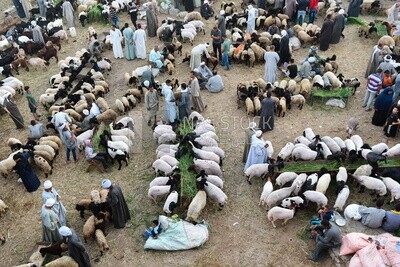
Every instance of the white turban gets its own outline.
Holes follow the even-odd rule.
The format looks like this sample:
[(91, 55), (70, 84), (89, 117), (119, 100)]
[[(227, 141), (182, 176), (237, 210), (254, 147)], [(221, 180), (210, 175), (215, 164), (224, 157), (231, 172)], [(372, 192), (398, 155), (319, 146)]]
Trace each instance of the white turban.
[(66, 226), (63, 226), (59, 228), (59, 234), (62, 236), (71, 236), (72, 234), (72, 232), (70, 228)]
[(52, 182), (50, 180), (46, 180), (44, 183), (44, 189), (48, 189), (52, 188)]
[(102, 186), (104, 189), (108, 189), (111, 185), (111, 181), (108, 179), (104, 179), (102, 182)]
[(201, 66), (205, 66), (206, 64), (204, 61), (200, 63)]
[(257, 130), (255, 133), (256, 137), (261, 137), (262, 135), (262, 131), (261, 130)]
[(31, 24), (32, 26), (36, 26), (36, 24), (37, 26), (36, 21), (31, 21)]
[(254, 8), (253, 7), (252, 5), (248, 5), (248, 8), (249, 10)]
[(281, 33), (282, 37), (286, 36), (287, 35), (287, 31), (286, 30), (282, 30)]
[(340, 9), (338, 12), (339, 15), (341, 15), (345, 13), (344, 10), (345, 9)]
[(82, 111), (85, 116), (88, 116), (89, 115), (89, 111), (86, 109), (85, 109)]
[(254, 129), (256, 127), (256, 123), (254, 122), (250, 122), (249, 124), (249, 128), (252, 129)]
[(314, 63), (315, 61), (315, 57), (309, 57), (308, 60), (309, 63)]
[(224, 15), (225, 13), (224, 9), (223, 11), (222, 9), (220, 12), (220, 15)]
[(145, 87), (149, 87), (150, 83), (148, 80), (145, 80), (143, 83)]
[(45, 205), (47, 207), (52, 207), (55, 203), (55, 199), (51, 198), (50, 198), (46, 200)]

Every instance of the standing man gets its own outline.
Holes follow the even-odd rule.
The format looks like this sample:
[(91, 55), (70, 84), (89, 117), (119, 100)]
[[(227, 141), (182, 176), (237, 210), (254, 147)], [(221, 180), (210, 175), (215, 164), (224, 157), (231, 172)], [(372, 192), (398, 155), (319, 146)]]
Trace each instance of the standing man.
[(31, 25), (33, 26), (32, 30), (33, 40), (35, 43), (45, 44), (41, 29), (42, 28), (38, 25), (37, 25), (36, 21), (31, 21)]
[(339, 43), (340, 39), (340, 37), (344, 36), (342, 33), (344, 29), (345, 25), (345, 22), (344, 9), (340, 9), (334, 19), (334, 23), (332, 33), (331, 44), (335, 44)]
[(179, 121), (183, 121), (184, 119), (189, 117), (190, 113), (190, 97), (188, 89), (186, 83), (182, 83), (180, 87), (181, 87), (181, 94), (180, 99), (177, 99)]
[(296, 12), (296, 0), (286, 0), (285, 3), (284, 10), (285, 8), (285, 14), (288, 15), (290, 20), (293, 21), (294, 21), (294, 16)]
[(69, 163), (70, 161), (70, 153), (72, 150), (72, 153), (75, 163), (79, 160), (76, 155), (76, 151), (77, 141), (73, 131), (69, 130), (66, 123), (64, 123), (60, 128), (62, 129), (61, 138), (63, 142), (66, 146), (67, 150), (66, 151), (66, 163)]
[(26, 98), (28, 102), (28, 104), (30, 111), (33, 115), (35, 120), (38, 121), (39, 119), (39, 117), (37, 113), (36, 101), (32, 94), (29, 86), (25, 86), (25, 88), (24, 88), (26, 92)]
[(279, 51), (280, 63), (285, 65), (285, 66), (289, 63), (291, 56), (291, 55), (289, 47), (289, 38), (288, 34), (286, 30), (282, 30), (281, 33), (282, 36), (279, 47), (280, 50)]
[(60, 107), (58, 112), (54, 115), (51, 121), (51, 123), (53, 123), (55, 128), (57, 129), (61, 137), (62, 132), (62, 128), (60, 128), (65, 122), (67, 126), (70, 123), (72, 123), (72, 119), (71, 118), (68, 114), (64, 112), (65, 107)]
[(323, 24), (321, 29), (320, 44), (320, 48), (318, 48), (322, 51), (325, 51), (329, 49), (329, 45), (331, 42), (332, 34), (333, 30), (334, 22), (331, 20), (332, 16), (331, 14), (327, 14), (326, 19)]
[(156, 116), (159, 109), (159, 99), (157, 91), (155, 90), (154, 89), (153, 85), (147, 80), (143, 83), (145, 87), (149, 89), (146, 93), (145, 96), (145, 105), (148, 112), (147, 115), (147, 122), (148, 126), (151, 126), (151, 121), (153, 117), (154, 119), (154, 124), (152, 125), (156, 126)]
[(112, 2), (109, 2), (109, 19), (111, 24), (118, 28), (119, 28), (119, 20), (118, 18), (116, 9), (112, 6)]
[(171, 80), (167, 80), (163, 86), (162, 89), (162, 94), (164, 97), (165, 102), (164, 103), (164, 108), (165, 116), (170, 125), (173, 125), (176, 121), (177, 117), (177, 113), (175, 100), (174, 95), (172, 89), (172, 82)]
[(225, 11), (223, 10), (221, 10), (218, 16), (218, 28), (221, 32), (221, 35), (226, 35), (226, 27), (225, 18), (224, 14), (225, 16)]
[(366, 93), (364, 99), (363, 106), (361, 107), (365, 108), (365, 111), (371, 111), (370, 107), (377, 93), (380, 89), (382, 85), (382, 77), (381, 79), (382, 70), (378, 69), (376, 73), (368, 76), (367, 87)]
[(351, 0), (349, 4), (347, 13), (349, 17), (358, 17), (360, 13), (361, 7), (360, 7), (363, 2), (363, 0)]
[[(301, 24), (305, 22), (306, 13), (308, 8), (310, 4), (310, 1), (308, 0), (298, 0), (297, 3), (298, 1), (297, 9), (297, 13), (296, 24), (303, 25)], [(301, 17), (301, 21), (300, 23), (300, 19)]]
[(32, 168), (28, 160), (30, 156), (31, 155), (27, 152), (22, 152), (24, 153), (18, 153), (13, 156), (13, 160), (15, 161), (15, 165), (13, 169), (19, 176), (26, 189), (28, 192), (32, 192), (36, 191), (39, 187), (40, 185), (40, 181), (35, 173)]
[(63, 1), (62, 8), (63, 12), (63, 16), (67, 21), (68, 28), (70, 28), (75, 27), (74, 16), (74, 10), (72, 5), (70, 1), (64, 0)]
[(127, 61), (135, 59), (135, 47), (133, 38), (134, 36), (134, 32), (131, 27), (129, 27), (128, 23), (125, 23), (125, 30), (124, 28), (123, 33), (125, 44), (125, 53)]
[(218, 23), (215, 23), (213, 29), (211, 30), (211, 34), (213, 50), (215, 57), (218, 57), (220, 62), (222, 61), (221, 45), (222, 41), (222, 36), (221, 32), (218, 27)]
[(229, 54), (230, 50), (231, 40), (226, 37), (226, 35), (222, 35), (223, 42), (222, 46), (222, 50), (223, 54), (222, 57), (222, 61), (223, 67), (224, 65), (229, 72), (230, 69), (229, 58)]
[(242, 158), (242, 162), (245, 163), (246, 163), (250, 148), (252, 137), (255, 133), (256, 122), (250, 122), (248, 128), (245, 129), (245, 145)]
[(146, 59), (146, 34), (144, 30), (142, 29), (141, 28), (141, 24), (137, 24), (138, 28), (134, 33), (134, 38), (136, 57), (140, 59)]
[(255, 10), (252, 5), (249, 5), (247, 10), (248, 16), (247, 23), (247, 27), (246, 32), (251, 35), (255, 29), (256, 12), (256, 8)]
[(193, 70), (190, 75), (190, 79), (189, 83), (190, 89), (190, 93), (192, 97), (192, 109), (194, 109), (201, 113), (201, 111), (202, 113), (207, 106), (208, 105), (204, 105), (202, 98), (200, 94), (200, 88), (198, 80), (196, 77), (196, 74)]
[(82, 242), (74, 230), (69, 228), (70, 227), (63, 226), (59, 228), (59, 233), (62, 237), (63, 241), (67, 244), (68, 248), (68, 252), (69, 256), (75, 260), (78, 263), (79, 267), (91, 267), (89, 255), (88, 255), (84, 246)]
[(324, 233), (321, 235), (322, 234), (317, 234), (316, 239), (316, 245), (309, 258), (310, 260), (317, 261), (321, 260), (324, 255), (328, 250), (328, 249), (333, 248), (340, 246), (340, 245), (342, 241), (340, 230), (335, 224), (331, 224), (329, 221), (324, 219), (323, 221), (322, 219), (321, 225), (324, 229)]
[(148, 34), (149, 37), (155, 37), (158, 26), (158, 19), (156, 14), (157, 10), (157, 2), (153, 3), (153, 2), (154, 1), (148, 0), (147, 4), (146, 13), (147, 26)]
[(24, 121), (22, 116), (19, 110), (15, 100), (13, 98), (11, 94), (7, 94), (9, 95), (4, 99), (3, 106), (4, 104), (4, 109), (9, 115), (14, 122), (16, 126), (16, 129), (23, 129), (24, 127)]
[(111, 45), (112, 43), (114, 57), (117, 59), (120, 58), (121, 60), (124, 56), (123, 55), (122, 44), (121, 46), (122, 38), (123, 38), (120, 30), (115, 27), (117, 26), (113, 25), (111, 26), (110, 35), (110, 39)]
[(202, 62), (202, 55), (205, 54), (208, 59), (210, 56), (208, 51), (209, 43), (206, 43), (204, 44), (200, 44), (194, 47), (191, 52), (190, 65), (191, 70), (195, 70), (194, 69), (199, 67), (201, 62)]
[(129, 7), (128, 12), (130, 16), (131, 21), (135, 28), (136, 30), (137, 28), (137, 23), (136, 25), (137, 17), (137, 12), (138, 10), (136, 4), (134, 2), (130, 2), (128, 5)]
[(280, 59), (279, 55), (274, 51), (276, 46), (272, 45), (268, 47), (267, 46), (267, 51), (264, 55), (265, 65), (264, 80), (273, 84), (276, 80), (276, 78), (277, 66)]
[(244, 172), (251, 166), (255, 164), (262, 164), (267, 162), (269, 156), (267, 150), (268, 145), (264, 140), (262, 137), (262, 132), (263, 131), (259, 130), (255, 132), (255, 133), (251, 138), (251, 145), (249, 151), (244, 169)]
[(44, 182), (44, 189), (42, 193), (42, 201), (44, 205), (48, 199), (52, 199), (55, 200), (53, 207), (52, 205), (52, 210), (57, 214), (61, 226), (66, 226), (66, 210), (63, 204), (60, 199), (60, 196), (57, 191), (53, 187), (52, 183), (49, 179)]
[(109, 190), (107, 197), (107, 203), (111, 206), (112, 219), (114, 224), (114, 228), (118, 229), (126, 227), (126, 222), (131, 219), (129, 209), (126, 202), (120, 186), (116, 184), (112, 184), (109, 179), (104, 179), (102, 182), (102, 188)]
[(320, 1), (316, 0), (310, 0), (309, 9), (309, 23), (314, 23), (318, 9), (318, 2)]
[(46, 18), (47, 11), (46, 0), (37, 0), (37, 3), (39, 8), (40, 16)]
[(49, 243), (57, 242), (61, 240), (61, 236), (60, 236), (58, 231), (60, 226), (59, 218), (55, 212), (54, 213), (53, 207), (55, 203), (55, 199), (51, 198), (48, 198), (42, 207), (41, 215), (42, 221), (42, 241), (45, 242), (51, 242)]
[(271, 97), (271, 93), (269, 90), (267, 93), (267, 98), (264, 98), (261, 103), (261, 109), (259, 127), (263, 133), (267, 131), (269, 131), (273, 130), (274, 126), (274, 118), (275, 106), (275, 102)]

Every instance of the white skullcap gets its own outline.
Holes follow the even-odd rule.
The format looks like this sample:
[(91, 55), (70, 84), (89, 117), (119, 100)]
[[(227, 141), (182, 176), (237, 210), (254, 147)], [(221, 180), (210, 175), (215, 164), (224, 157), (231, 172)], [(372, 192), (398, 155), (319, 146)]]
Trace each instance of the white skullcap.
[(72, 234), (72, 232), (70, 228), (66, 226), (63, 226), (59, 228), (59, 234), (62, 236), (71, 236)]
[(149, 87), (150, 83), (148, 80), (145, 80), (143, 83), (145, 87)]
[(204, 61), (200, 63), (201, 66), (205, 66), (206, 64)]
[(111, 186), (111, 181), (108, 179), (104, 179), (102, 182), (102, 188), (107, 189)]
[(254, 129), (256, 127), (256, 123), (254, 122), (250, 122), (249, 124), (249, 128), (252, 129)]
[(340, 9), (338, 12), (338, 14), (342, 15), (343, 14), (345, 13), (344, 9)]
[(315, 61), (315, 57), (309, 57), (308, 60), (309, 63), (314, 63)]
[(248, 9), (253, 9), (253, 6), (252, 5), (248, 5)]
[(85, 109), (82, 111), (85, 116), (88, 116), (89, 115), (89, 111), (86, 109)]
[(286, 30), (282, 30), (281, 33), (282, 37), (286, 36), (287, 35), (287, 31)]
[(255, 133), (256, 137), (261, 137), (262, 135), (262, 131), (261, 130), (257, 130)]
[(225, 13), (224, 9), (223, 11), (222, 9), (220, 12), (220, 15), (224, 15)]
[(36, 26), (36, 24), (37, 26), (36, 21), (31, 21), (31, 24), (32, 26)]
[(55, 203), (55, 199), (51, 198), (50, 198), (46, 200), (45, 205), (47, 207), (52, 207)]
[(44, 189), (48, 189), (52, 188), (52, 182), (50, 180), (46, 180), (44, 183)]

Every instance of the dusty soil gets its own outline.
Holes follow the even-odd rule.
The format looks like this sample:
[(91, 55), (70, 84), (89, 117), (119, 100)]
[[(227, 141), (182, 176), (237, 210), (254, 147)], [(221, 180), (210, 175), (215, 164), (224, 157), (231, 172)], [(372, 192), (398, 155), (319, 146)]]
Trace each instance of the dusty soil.
[[(224, 190), (230, 199), (224, 210), (219, 211), (209, 202), (202, 215), (210, 225), (210, 239), (203, 247), (194, 250), (171, 253), (150, 251), (144, 251), (141, 235), (152, 219), (162, 212), (162, 204), (156, 205), (146, 197), (148, 184), (154, 175), (150, 166), (155, 157), (156, 144), (152, 138), (151, 130), (141, 119), (146, 115), (142, 103), (133, 112), (137, 126), (141, 124), (136, 130), (142, 138), (137, 140), (142, 147), (139, 153), (133, 154), (128, 166), (119, 171), (114, 165), (110, 174), (101, 174), (95, 171), (87, 173), (83, 154), (79, 163), (66, 165), (63, 149), (55, 162), (53, 174), (49, 177), (60, 194), (67, 209), (67, 220), (69, 225), (80, 233), (84, 222), (74, 208), (76, 202), (81, 198), (87, 197), (92, 189), (99, 189), (102, 178), (110, 178), (121, 185), (132, 214), (131, 227), (121, 230), (109, 229), (107, 239), (111, 249), (94, 266), (302, 266), (317, 266), (308, 260), (307, 256), (313, 245), (311, 241), (301, 238), (301, 232), (313, 211), (301, 211), (284, 227), (273, 229), (266, 217), (266, 211), (257, 205), (264, 181), (255, 178), (252, 186), (248, 185), (243, 175), (243, 166), (241, 162), (243, 143), (243, 129), (252, 118), (247, 117), (243, 109), (236, 109), (236, 86), (238, 82), (263, 77), (264, 66), (258, 63), (253, 69), (235, 64), (229, 72), (217, 67), (225, 82), (225, 90), (218, 94), (201, 92), (208, 107), (203, 115), (213, 120), (220, 138), (220, 147), (224, 149), (227, 156), (224, 164), (226, 185)], [(357, 27), (349, 24), (344, 31), (346, 38), (321, 55), (325, 57), (337, 54), (341, 72), (347, 77), (360, 77), (363, 82), (356, 95), (349, 100), (349, 106), (345, 109), (328, 108), (320, 104), (312, 106), (306, 105), (301, 112), (295, 108), (289, 111), (285, 118), (275, 118), (275, 130), (264, 135), (266, 139), (271, 140), (276, 151), (300, 134), (305, 127), (312, 127), (318, 134), (345, 137), (344, 131), (347, 120), (353, 116), (359, 118), (361, 126), (358, 133), (369, 143), (382, 142), (382, 129), (371, 125), (372, 112), (364, 112), (361, 106), (365, 85), (363, 76), (369, 56), (376, 39), (360, 39), (357, 34)], [(41, 189), (31, 194), (27, 193), (22, 184), (17, 182), (16, 174), (12, 174), (7, 179), (0, 178), (0, 196), (11, 208), (0, 220), (0, 233), (6, 236), (7, 240), (0, 248), (1, 266), (13, 266), (27, 261), (36, 243), (41, 237), (40, 209), (41, 205)], [(127, 88), (124, 84), (123, 74), (145, 64), (145, 60), (113, 60), (113, 69), (106, 79), (112, 87), (106, 99), (112, 106), (116, 97), (122, 96)], [(32, 70), (28, 73), (23, 70), (19, 77), (24, 83), (32, 87), (36, 98), (48, 87), (48, 78), (59, 71), (53, 59), (48, 70)], [(26, 140), (28, 130), (17, 131), (9, 117), (3, 114), (0, 118), (0, 137), (2, 141), (0, 148), (0, 158), (4, 158), (10, 153), (5, 141), (11, 136)], [(60, 59), (74, 54), (78, 50), (87, 46), (86, 29), (78, 25), (78, 37), (64, 44), (59, 54)], [(186, 63), (177, 65), (175, 77), (181, 82), (187, 81), (190, 69)], [(17, 95), (17, 101), (27, 125), (31, 118), (25, 98)], [(367, 192), (361, 196), (355, 193), (350, 196), (349, 203), (356, 201), (370, 205), (373, 201)], [(92, 259), (100, 253), (94, 239), (85, 244)], [(306, 56), (308, 48), (303, 48), (293, 53), (297, 63)], [(194, 45), (209, 40), (208, 31), (206, 36), (198, 35)], [(149, 38), (148, 51), (156, 44), (161, 44), (157, 38)], [(108, 31), (110, 25), (94, 25), (98, 32)], [(163, 81), (172, 77), (163, 73), (157, 80)], [(120, 21), (128, 21), (126, 14), (120, 14)], [(326, 260), (321, 265), (331, 267), (332, 261)], [(112, 51), (106, 51), (104, 55), (112, 59)], [(184, 51), (190, 51), (190, 44), (184, 44)], [(44, 174), (38, 172), (41, 182), (45, 180)], [(390, 147), (399, 140), (389, 140)], [(209, 20), (207, 25), (210, 30), (213, 21)], [(322, 24), (322, 17), (318, 17), (317, 24)], [(45, 116), (46, 111), (41, 108), (39, 112)], [(374, 19), (367, 16), (367, 22)]]

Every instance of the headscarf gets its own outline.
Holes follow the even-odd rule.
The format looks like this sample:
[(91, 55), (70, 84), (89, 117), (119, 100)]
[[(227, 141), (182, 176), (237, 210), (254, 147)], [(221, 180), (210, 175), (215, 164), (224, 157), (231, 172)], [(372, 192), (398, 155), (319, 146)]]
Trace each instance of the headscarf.
[(339, 15), (343, 15), (344, 13), (344, 9), (340, 9), (338, 12)]
[(89, 146), (90, 146), (91, 148), (92, 144), (90, 139), (86, 139), (85, 141), (84, 139), (84, 143), (86, 147)]
[(393, 95), (389, 93), (392, 92), (393, 92), (393, 88), (389, 86), (384, 89), (383, 90), (378, 96), (374, 104), (374, 108), (381, 111), (386, 111), (388, 112), (392, 104), (393, 99)]
[(262, 131), (261, 130), (257, 130), (255, 133), (256, 137), (258, 138), (262, 136)]
[(72, 232), (70, 228), (66, 226), (63, 226), (59, 228), (59, 234), (64, 237), (71, 236), (72, 234)]
[(282, 30), (281, 33), (282, 37), (286, 36), (287, 35), (287, 31), (286, 30)]
[(45, 203), (45, 207), (50, 207), (48, 208), (52, 207), (55, 203), (55, 199), (51, 198), (48, 198)]

